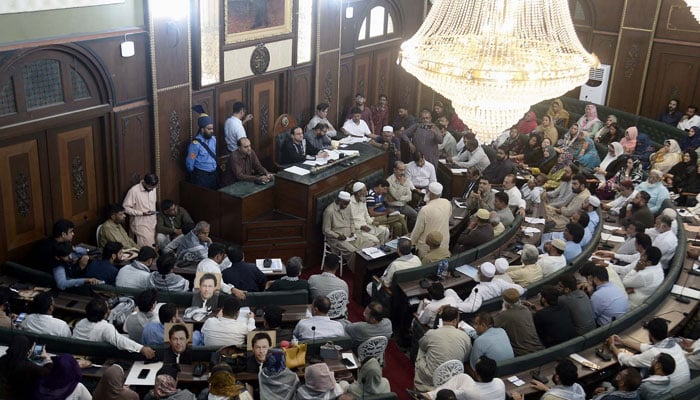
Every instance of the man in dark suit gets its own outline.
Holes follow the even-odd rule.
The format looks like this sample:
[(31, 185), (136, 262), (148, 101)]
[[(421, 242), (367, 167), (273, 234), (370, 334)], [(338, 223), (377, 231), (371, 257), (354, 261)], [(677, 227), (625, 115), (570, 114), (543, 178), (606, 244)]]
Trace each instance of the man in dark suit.
[(285, 140), (282, 146), (280, 157), (280, 165), (293, 164), (305, 161), (307, 156), (324, 158), (328, 156), (326, 152), (321, 151), (309, 143), (304, 139), (303, 128), (299, 126), (292, 128), (290, 135), (292, 139)]

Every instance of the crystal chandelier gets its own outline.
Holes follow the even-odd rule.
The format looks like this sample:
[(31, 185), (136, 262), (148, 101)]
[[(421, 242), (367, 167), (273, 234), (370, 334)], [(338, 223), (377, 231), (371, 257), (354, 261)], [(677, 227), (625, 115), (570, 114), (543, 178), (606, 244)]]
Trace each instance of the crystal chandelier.
[(422, 25), (414, 36), (402, 44), (398, 63), (420, 81), (450, 99), (456, 111), (474, 132), (481, 142), (489, 142), (520, 119), (532, 104), (561, 95), (587, 81), (590, 69), (598, 65), (598, 58), (586, 52), (576, 35), (570, 15), (567, 0), (437, 0)]
[(700, 23), (700, 0), (685, 0), (686, 3), (690, 9), (691, 12), (696, 20), (696, 21)]

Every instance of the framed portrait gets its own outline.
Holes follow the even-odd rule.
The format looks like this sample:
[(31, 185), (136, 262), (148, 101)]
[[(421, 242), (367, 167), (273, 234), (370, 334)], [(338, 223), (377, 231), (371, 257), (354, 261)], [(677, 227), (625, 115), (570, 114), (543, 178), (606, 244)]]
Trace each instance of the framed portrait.
[(238, 43), (291, 33), (292, 29), (292, 16), (293, 0), (225, 0), (225, 20), (226, 44)]
[[(164, 325), (164, 343), (169, 343), (170, 339), (169, 332), (174, 326), (178, 326), (180, 328), (173, 331), (174, 338), (185, 338), (187, 345), (192, 343), (194, 327), (192, 323), (175, 323), (169, 322)], [(187, 332), (186, 334), (182, 329), (183, 327)], [(176, 332), (181, 332), (179, 334)]]

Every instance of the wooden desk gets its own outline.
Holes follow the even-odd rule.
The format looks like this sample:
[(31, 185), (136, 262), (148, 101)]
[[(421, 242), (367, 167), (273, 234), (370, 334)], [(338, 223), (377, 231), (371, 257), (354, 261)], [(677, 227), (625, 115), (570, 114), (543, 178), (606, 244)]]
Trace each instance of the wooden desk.
[[(280, 306), (283, 310), (282, 319), (282, 323), (288, 326), (290, 325), (294, 325), (301, 320), (307, 318), (307, 312), (310, 316), (311, 304), (298, 304), (296, 305), (288, 305)], [(211, 312), (207, 317), (200, 321), (195, 321), (197, 320), (183, 318), (183, 322), (192, 324), (196, 327), (201, 327), (207, 319), (217, 316), (218, 309)], [(264, 323), (264, 317), (260, 316), (256, 316), (255, 319), (256, 326), (262, 327)], [(250, 307), (250, 312), (255, 312), (256, 307)]]
[(54, 308), (57, 310), (84, 315), (87, 304), (93, 299), (91, 297), (85, 296), (69, 293), (64, 292), (60, 292), (54, 299)]
[(466, 186), (467, 180), (466, 173), (453, 173), (450, 167), (440, 161), (436, 167), (436, 173), (438, 181), (443, 185), (443, 197), (447, 198), (460, 197), (462, 196)]
[[(412, 280), (414, 281), (401, 282), (398, 285), (401, 290), (407, 298), (414, 297), (423, 297), (427, 296), (427, 289), (420, 287), (420, 280)], [(458, 287), (474, 281), (470, 277), (459, 272), (455, 271), (458, 276), (456, 277), (449, 277), (439, 281), (445, 289)]]
[(381, 257), (373, 259), (360, 250), (355, 253), (354, 261), (353, 276), (353, 291), (352, 296), (355, 301), (362, 305), (366, 304), (365, 297), (369, 298), (366, 292), (366, 286), (371, 280), (373, 275), (382, 274), (384, 269), (394, 260), (399, 257), (396, 249), (390, 252)]

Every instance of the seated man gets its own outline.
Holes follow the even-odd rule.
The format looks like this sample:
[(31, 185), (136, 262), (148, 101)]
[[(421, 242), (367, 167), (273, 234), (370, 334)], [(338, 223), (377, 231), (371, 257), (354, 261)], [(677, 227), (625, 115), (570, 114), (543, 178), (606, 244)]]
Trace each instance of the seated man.
[(429, 250), (421, 259), (422, 264), (428, 264), (442, 260), (447, 259), (451, 257), (451, 253), (448, 248), (442, 247), (442, 243), (443, 237), (441, 233), (437, 231), (433, 231), (428, 234), (426, 238), (426, 244)]
[(205, 221), (199, 221), (189, 233), (178, 237), (172, 241), (163, 249), (163, 253), (175, 253), (178, 260), (193, 262), (198, 262), (207, 257), (208, 251), (208, 247), (212, 244), (212, 240), (209, 236), (210, 232), (210, 224)]
[(663, 200), (670, 198), (670, 195), (667, 188), (663, 185), (662, 181), (663, 173), (657, 169), (652, 169), (649, 173), (648, 179), (637, 186), (637, 191), (640, 192), (644, 191), (649, 194), (648, 206), (652, 213), (657, 213), (661, 206)]
[(156, 258), (158, 257), (156, 251), (151, 247), (145, 246), (140, 249), (137, 257), (130, 263), (120, 268), (115, 281), (116, 286), (137, 289), (145, 289), (149, 287), (149, 283), (151, 272), (151, 268), (155, 262)]
[(655, 222), (653, 213), (648, 205), (651, 196), (645, 191), (636, 191), (636, 195), (631, 199), (630, 204), (620, 209), (620, 217), (625, 223), (629, 222), (641, 224), (645, 229), (654, 226)]
[(254, 292), (263, 291), (267, 281), (267, 279), (263, 272), (254, 264), (245, 262), (242, 247), (238, 245), (231, 245), (226, 249), (226, 253), (231, 264), (231, 266), (223, 271), (222, 276), (224, 282), (242, 291)]
[[(499, 148), (496, 155), (496, 159), (487, 166), (482, 172), (482, 176), (491, 183), (496, 184), (502, 183), (506, 175), (516, 173), (516, 165), (509, 159), (505, 149)], [(546, 175), (544, 181), (542, 185), (546, 182)]]
[(175, 324), (168, 330), (169, 346), (164, 350), (163, 359), (164, 364), (180, 364), (187, 365), (192, 364), (192, 349), (187, 345), (190, 338), (189, 332), (186, 326), (181, 324)]
[(427, 188), (430, 183), (437, 182), (435, 166), (426, 160), (421, 152), (418, 151), (414, 154), (413, 161), (406, 165), (406, 175), (411, 182), (415, 189), (419, 191)]
[(157, 304), (157, 295), (158, 293), (156, 289), (149, 289), (139, 293), (136, 297), (136, 303), (137, 309), (131, 314), (127, 316), (123, 324), (124, 330), (130, 339), (136, 342), (140, 342), (142, 338), (143, 330), (147, 323), (157, 321), (158, 317), (154, 312)]
[[(461, 152), (454, 158), (448, 156), (447, 161), (450, 164), (454, 163), (461, 168), (468, 168), (472, 166), (476, 166), (482, 174), (490, 164), (490, 161), (487, 155), (476, 139), (472, 138), (468, 138), (465, 134), (464, 138), (465, 146), (466, 150)], [(491, 182), (495, 184), (500, 182)]]
[(238, 149), (232, 152), (229, 159), (229, 167), (233, 178), (233, 182), (243, 181), (248, 182), (252, 182), (264, 184), (274, 180), (274, 175), (270, 174), (262, 165), (252, 148), (250, 140), (245, 137), (238, 139)]
[(277, 342), (284, 340), (291, 341), (293, 338), (293, 328), (282, 328), (284, 310), (281, 306), (274, 305), (268, 305), (264, 307), (264, 313), (263, 330), (274, 330), (276, 333)]
[(143, 328), (142, 335), (139, 342), (144, 345), (149, 346), (156, 346), (164, 344), (164, 327), (166, 323), (182, 323), (182, 321), (178, 315), (178, 308), (176, 304), (172, 303), (167, 303), (160, 306), (158, 310), (158, 320), (148, 322)]
[(640, 305), (663, 283), (664, 277), (664, 272), (660, 263), (661, 257), (661, 251), (656, 247), (652, 247), (642, 254), (634, 269), (627, 273), (623, 278), (622, 282), (629, 296), (628, 297), (630, 307), (635, 307)]
[(138, 249), (139, 247), (136, 243), (127, 233), (123, 226), (126, 219), (126, 213), (124, 207), (118, 203), (110, 205), (108, 213), (109, 217), (101, 226), (98, 238), (98, 247), (104, 247), (107, 242), (110, 241), (121, 243), (125, 249)]
[(502, 279), (494, 279), (496, 268), (491, 262), (485, 262), (479, 267), (478, 276), (478, 284), (472, 290), (466, 300), (462, 300), (456, 292), (452, 289), (447, 289), (444, 295), (450, 296), (458, 300), (457, 307), (460, 311), (467, 313), (472, 313), (477, 311), (481, 306), (483, 302), (496, 298), (501, 296), (504, 290), (511, 288), (515, 289), (520, 295), (524, 294), (525, 289), (519, 285), (508, 282)]
[(189, 290), (189, 281), (184, 278), (183, 277), (172, 272), (176, 262), (174, 254), (165, 254), (157, 259), (157, 271), (152, 272), (149, 281), (149, 286), (160, 290), (171, 291), (185, 291)]
[(199, 279), (199, 288), (194, 290), (192, 303), (191, 307), (204, 308), (210, 311), (218, 307), (218, 298), (217, 283), (218, 279), (216, 274), (210, 273), (204, 273)]
[(411, 229), (415, 224), (417, 216), (417, 211), (409, 204), (412, 199), (412, 194), (415, 188), (406, 175), (406, 166), (402, 161), (397, 161), (394, 165), (394, 173), (387, 178), (389, 185), (387, 200), (387, 204), (401, 213), (406, 216), (408, 228)]
[(92, 261), (87, 266), (85, 272), (85, 276), (89, 278), (94, 278), (109, 285), (115, 285), (118, 271), (114, 264), (122, 259), (122, 251), (123, 247), (121, 243), (109, 241), (103, 247), (101, 260)]
[[(60, 219), (54, 223), (51, 237), (45, 239), (39, 242), (31, 258), (33, 263), (32, 267), (45, 272), (51, 273), (53, 268), (56, 264), (54, 253), (55, 246), (59, 243), (67, 242), (72, 245), (72, 240), (75, 234), (74, 230), (75, 226), (73, 222), (64, 219)], [(82, 254), (74, 251), (71, 255), (71, 260), (75, 267), (83, 270), (87, 265), (89, 261), (89, 255), (82, 253)]]
[(327, 153), (306, 142), (304, 138), (303, 130), (301, 127), (297, 126), (290, 131), (290, 139), (284, 140), (280, 154), (281, 159), (280, 159), (279, 163), (285, 165), (299, 163), (305, 161), (308, 157), (312, 159), (319, 158), (324, 158), (328, 156)]
[(490, 222), (490, 213), (484, 209), (479, 209), (471, 219), (470, 224), (460, 236), (454, 249), (455, 253), (460, 253), (468, 249), (476, 248), (477, 247), (488, 242), (494, 238), (494, 229)]
[(545, 243), (544, 248), (546, 254), (539, 256), (537, 263), (541, 268), (543, 277), (553, 274), (566, 266), (567, 262), (564, 252), (566, 249), (566, 242), (561, 239), (555, 239), (548, 243)]
[[(297, 256), (289, 258), (286, 264), (286, 275), (274, 281), (269, 281), (265, 290), (268, 291), (297, 290), (309, 290), (309, 285), (308, 281), (299, 278), (300, 273), (303, 268), (303, 262), (301, 258)], [(326, 261), (328, 264), (328, 259), (331, 255), (327, 255)]]
[(393, 209), (385, 206), (385, 196), (388, 192), (390, 185), (386, 180), (380, 180), (368, 193), (366, 197), (366, 206), (370, 217), (374, 218), (374, 223), (391, 227), (391, 232), (393, 237), (400, 237), (406, 235), (408, 232), (406, 217)]
[(73, 339), (78, 339), (97, 342), (106, 342), (118, 348), (118, 349), (136, 353), (140, 353), (149, 359), (154, 358), (155, 352), (150, 347), (144, 346), (120, 334), (114, 326), (105, 319), (109, 314), (109, 308), (105, 299), (99, 298), (95, 298), (86, 305), (86, 318), (79, 320), (75, 326), (73, 334)]
[[(577, 335), (573, 321), (573, 318), (568, 307), (560, 305), (558, 301), (559, 296), (559, 292), (557, 288), (550, 285), (545, 285), (540, 292), (540, 305), (542, 308), (534, 313), (533, 318), (537, 333), (542, 344), (546, 347), (550, 347), (564, 342), (573, 338)], [(528, 306), (532, 306), (530, 303), (524, 302), (522, 303)]]
[(595, 329), (596, 327), (595, 317), (590, 299), (586, 293), (579, 288), (574, 274), (564, 274), (559, 277), (558, 286), (560, 293), (558, 300), (558, 304), (568, 309), (572, 317), (574, 327), (577, 335), (583, 335)]
[(591, 276), (587, 278), (593, 285), (595, 290), (591, 297), (591, 302), (596, 322), (599, 326), (605, 325), (611, 322), (613, 318), (618, 318), (626, 313), (629, 309), (629, 305), (626, 293), (619, 287), (609, 281), (608, 269), (597, 267), (591, 270)]
[(369, 137), (373, 135), (369, 126), (362, 117), (362, 110), (358, 107), (353, 107), (350, 111), (350, 119), (347, 119), (341, 128), (341, 130), (344, 134), (348, 136), (361, 137)]
[(325, 263), (322, 267), (322, 273), (310, 276), (308, 282), (310, 298), (313, 299), (322, 296), (326, 296), (332, 292), (338, 290), (342, 290), (349, 294), (348, 286), (347, 283), (336, 275), (339, 265), (340, 265), (338, 256), (334, 254), (328, 254), (325, 259)]
[(499, 217), (501, 222), (506, 228), (511, 226), (513, 223), (515, 218), (513, 213), (511, 209), (508, 204), (509, 202), (509, 195), (505, 192), (498, 192), (494, 194), (494, 202), (493, 202), (495, 211)]
[(500, 378), (496, 377), (497, 373), (497, 362), (487, 356), (483, 355), (476, 358), (478, 360), (472, 368), (476, 374), (476, 380), (466, 373), (458, 374), (452, 377), (446, 382), (433, 390), (422, 395), (428, 399), (439, 399), (438, 394), (441, 390), (449, 389), (454, 391), (458, 399), (505, 399), (506, 391), (504, 382)]
[(643, 379), (639, 389), (640, 399), (649, 400), (671, 393), (670, 376), (675, 370), (675, 361), (672, 356), (666, 353), (659, 353), (653, 360), (647, 377)]
[(313, 302), (312, 309), (312, 317), (298, 321), (293, 333), (293, 337), (300, 341), (320, 339), (337, 337), (345, 335), (344, 325), (337, 321), (331, 320), (327, 315), (330, 309), (331, 304), (329, 299), (324, 296), (316, 296)]
[(539, 254), (537, 248), (533, 245), (529, 244), (525, 244), (521, 254), (522, 266), (510, 266), (507, 272), (515, 284), (525, 287), (529, 286), (543, 278), (542, 268), (537, 263)]
[(626, 208), (627, 206), (637, 194), (633, 183), (629, 180), (624, 180), (619, 182), (617, 190), (618, 194), (614, 199), (609, 202), (601, 204), (601, 209), (608, 211), (608, 214), (615, 216), (620, 215), (622, 208)]
[(473, 340), (473, 344), (469, 359), (469, 363), (472, 369), (475, 369), (479, 361), (483, 357), (487, 357), (497, 362), (501, 361), (505, 361), (514, 357), (513, 351), (505, 329), (494, 327), (494, 323), (493, 316), (487, 312), (479, 312), (476, 316), (473, 322), (474, 324), (473, 331), (468, 332)]
[(309, 143), (318, 149), (326, 149), (331, 148), (331, 138), (327, 135), (328, 127), (325, 123), (319, 122), (310, 130), (308, 130), (304, 133), (304, 137), (307, 143)]
[(240, 301), (235, 297), (231, 296), (226, 299), (217, 317), (207, 319), (201, 329), (205, 346), (227, 346), (232, 345), (239, 346), (245, 346), (247, 333), (255, 329), (255, 316), (251, 311), (244, 320), (239, 319), (239, 314), (241, 307)]
[(188, 212), (182, 207), (174, 203), (172, 200), (166, 199), (161, 202), (161, 212), (157, 215), (156, 234), (156, 242), (161, 249), (165, 248), (169, 242), (189, 231), (194, 226), (194, 222)]
[(430, 327), (434, 326), (436, 316), (441, 308), (447, 305), (455, 307), (457, 302), (453, 297), (445, 297), (445, 290), (443, 286), (440, 282), (433, 282), (427, 289), (428, 297), (421, 300), (421, 301), (418, 305), (417, 313), (418, 321), (422, 324)]
[(84, 278), (79, 276), (84, 273), (78, 266), (73, 264), (71, 257), (73, 250), (71, 244), (67, 242), (61, 242), (54, 245), (54, 253), (55, 263), (52, 271), (56, 285), (59, 290), (65, 290), (69, 288), (81, 286), (87, 284), (99, 284), (99, 280), (94, 278)]
[[(570, 359), (566, 358), (560, 360), (555, 368), (555, 373), (552, 380), (555, 385), (551, 388), (545, 384), (535, 380), (531, 381), (531, 386), (536, 389), (545, 392), (542, 399), (555, 399), (578, 400), (586, 400), (586, 393), (582, 386), (576, 382), (578, 379), (578, 368)], [(510, 393), (512, 400), (523, 400), (524, 398), (519, 392), (513, 391)]]
[(389, 229), (385, 226), (381, 225), (372, 218), (368, 212), (367, 197), (367, 189), (364, 183), (359, 181), (354, 183), (352, 188), (353, 194), (349, 206), (351, 213), (354, 227), (359, 236), (363, 236), (371, 245), (382, 245), (388, 241), (390, 236)]
[[(394, 274), (398, 271), (418, 267), (422, 265), (420, 258), (419, 258), (411, 252), (412, 248), (411, 240), (407, 238), (398, 238), (397, 251), (399, 257), (393, 261), (386, 269), (381, 277), (382, 284), (388, 287), (391, 285)], [(369, 294), (372, 295), (372, 290), (371, 285), (374, 283), (370, 283), (367, 288)]]
[[(469, 193), (465, 192), (466, 197), (463, 194), (463, 198), (467, 198), (469, 210), (485, 209), (489, 211), (495, 211), (495, 194), (492, 190), (492, 186), (485, 177), (478, 178), (478, 190), (473, 190)], [(506, 202), (505, 201), (507, 207), (507, 200)], [(512, 223), (511, 219), (510, 223)]]
[(590, 192), (586, 187), (586, 180), (585, 176), (579, 174), (572, 177), (572, 189), (574, 196), (568, 204), (561, 207), (554, 207), (550, 205), (546, 205), (546, 211), (548, 222), (547, 226), (551, 226), (551, 229), (557, 231), (561, 231), (570, 221), (571, 216), (577, 211), (581, 209), (585, 200), (591, 196)]
[(354, 251), (367, 247), (367, 240), (362, 236), (356, 235), (354, 225), (352, 222), (352, 212), (348, 207), (351, 200), (351, 196), (348, 192), (340, 191), (335, 201), (326, 207), (323, 213), (323, 231), (327, 244), (340, 252), (344, 258), (348, 259), (349, 264), (352, 265), (354, 258)]
[(574, 196), (572, 189), (572, 181), (573, 173), (570, 165), (563, 168), (565, 171), (563, 176), (561, 177), (559, 186), (555, 190), (543, 193), (543, 200), (549, 205), (553, 207), (562, 207), (569, 203)]
[(510, 288), (503, 291), (503, 310), (496, 315), (494, 319), (494, 326), (504, 329), (508, 336), (515, 355), (519, 356), (545, 349), (538, 336), (531, 311), (520, 301), (520, 294), (516, 289)]
[(377, 302), (371, 302), (365, 308), (363, 312), (364, 321), (351, 323), (346, 318), (341, 321), (344, 325), (346, 335), (352, 338), (352, 346), (354, 350), (363, 342), (375, 336), (383, 336), (390, 340), (393, 333), (392, 324), (390, 318), (385, 318), (383, 306)]
[(67, 323), (61, 319), (56, 318), (52, 316), (54, 309), (54, 301), (51, 292), (40, 292), (33, 300), (30, 304), (31, 314), (27, 315), (20, 325), (21, 329), (34, 334), (45, 334), (58, 337), (71, 337), (71, 331)]

